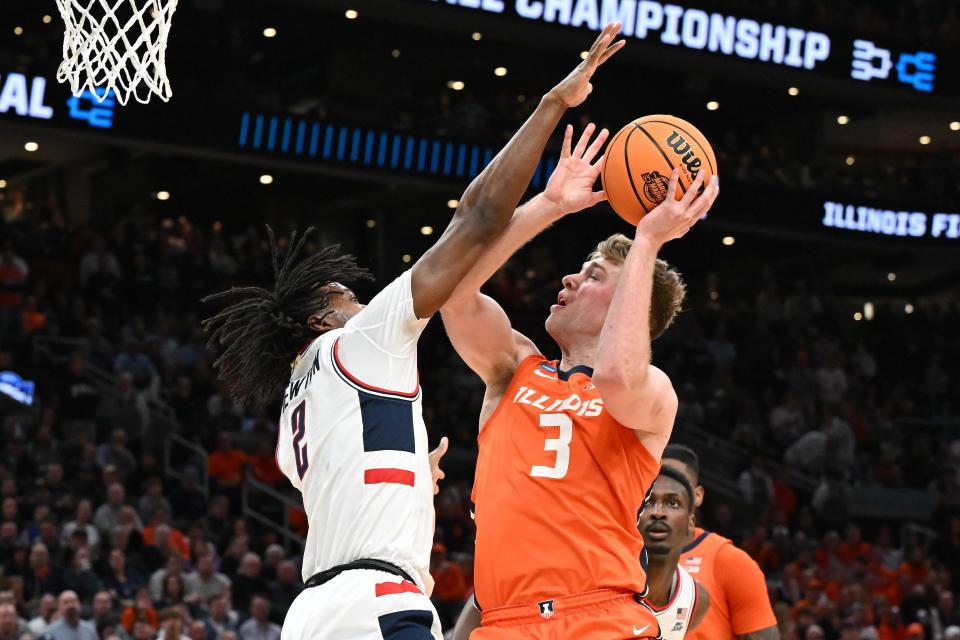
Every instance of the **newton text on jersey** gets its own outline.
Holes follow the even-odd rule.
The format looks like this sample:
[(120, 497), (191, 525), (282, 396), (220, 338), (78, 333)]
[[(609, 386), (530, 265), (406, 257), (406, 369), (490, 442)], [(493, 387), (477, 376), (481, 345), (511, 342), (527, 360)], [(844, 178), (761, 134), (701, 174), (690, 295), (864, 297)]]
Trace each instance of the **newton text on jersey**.
[(309, 387), (313, 377), (320, 369), (319, 350), (317, 350), (315, 356), (313, 364), (305, 375), (290, 381), (285, 390), (282, 410), (286, 410), (287, 406), (299, 395), (300, 391)]

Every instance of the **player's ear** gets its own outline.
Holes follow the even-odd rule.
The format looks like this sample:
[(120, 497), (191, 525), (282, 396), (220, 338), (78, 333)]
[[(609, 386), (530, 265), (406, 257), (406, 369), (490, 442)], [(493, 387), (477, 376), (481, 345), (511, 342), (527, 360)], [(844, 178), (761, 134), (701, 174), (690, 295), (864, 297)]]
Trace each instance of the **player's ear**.
[(699, 484), (695, 487), (694, 498), (695, 507), (699, 508), (702, 504), (704, 499), (705, 491), (703, 485)]
[(318, 335), (339, 327), (335, 323), (337, 319), (335, 313), (325, 312), (318, 314), (312, 314), (307, 320), (307, 327)]
[(687, 534), (688, 538), (694, 532), (695, 526), (695, 516), (692, 512), (688, 517)]

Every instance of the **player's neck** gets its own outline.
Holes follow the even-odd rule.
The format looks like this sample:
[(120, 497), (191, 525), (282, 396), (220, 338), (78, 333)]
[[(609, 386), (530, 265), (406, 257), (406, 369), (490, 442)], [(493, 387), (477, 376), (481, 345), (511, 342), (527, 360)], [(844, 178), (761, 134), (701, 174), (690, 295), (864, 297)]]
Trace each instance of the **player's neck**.
[(569, 345), (560, 345), (561, 351), (561, 359), (559, 367), (562, 371), (567, 371), (577, 366), (586, 366), (593, 369), (597, 351), (597, 343), (585, 344), (578, 344), (574, 343)]
[(647, 601), (657, 607), (662, 607), (668, 604), (673, 593), (674, 584), (679, 556), (678, 552), (665, 555), (648, 555), (647, 581), (648, 587)]

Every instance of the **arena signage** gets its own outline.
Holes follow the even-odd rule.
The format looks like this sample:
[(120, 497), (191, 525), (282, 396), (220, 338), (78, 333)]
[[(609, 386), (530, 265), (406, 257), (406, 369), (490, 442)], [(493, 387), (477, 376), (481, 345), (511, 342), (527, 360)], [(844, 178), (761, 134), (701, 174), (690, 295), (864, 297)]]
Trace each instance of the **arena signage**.
[(0, 393), (9, 397), (19, 403), (27, 405), (32, 405), (34, 397), (34, 393), (35, 385), (34, 381), (24, 380), (21, 376), (14, 372), (10, 371), (2, 371), (0, 374)]
[(960, 238), (960, 213), (936, 213), (930, 214), (919, 212), (898, 211), (826, 201), (823, 205), (824, 213), (821, 224), (826, 227), (891, 236), (921, 238), (940, 238), (955, 239)]
[(936, 55), (929, 51), (898, 52), (880, 47), (869, 40), (846, 41), (820, 32), (651, 0), (428, 0), (433, 3), (442, 3), (496, 14), (511, 13), (525, 19), (599, 31), (610, 21), (623, 22), (622, 34), (630, 38), (755, 61), (813, 71), (825, 65), (832, 68), (824, 72), (861, 81), (884, 82), (925, 92), (933, 92)]
[[(49, 85), (45, 77), (39, 76), (31, 78), (19, 73), (0, 74), (0, 114), (8, 114), (31, 119), (52, 120), (57, 113), (53, 105), (57, 105), (57, 100), (51, 100), (47, 94)], [(67, 109), (61, 109), (69, 119), (82, 121), (92, 127), (101, 128), (112, 128), (115, 100), (111, 93), (101, 102), (88, 90), (79, 97), (70, 95), (63, 104)], [(103, 89), (98, 89), (98, 93), (102, 93)]]

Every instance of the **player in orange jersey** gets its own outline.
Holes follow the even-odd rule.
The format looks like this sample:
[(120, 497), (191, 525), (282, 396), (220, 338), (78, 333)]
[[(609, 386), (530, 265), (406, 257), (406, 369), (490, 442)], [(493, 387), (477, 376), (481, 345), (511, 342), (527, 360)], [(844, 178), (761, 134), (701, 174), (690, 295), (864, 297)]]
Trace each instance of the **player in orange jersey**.
[(501, 306), (478, 290), (517, 249), (565, 214), (591, 206), (604, 197), (592, 191), (602, 163), (591, 163), (606, 137), (605, 131), (591, 144), (591, 125), (575, 147), (571, 148), (572, 128), (567, 129), (561, 160), (545, 191), (518, 209), (506, 230), (489, 247), (442, 310), (446, 329), (457, 351), (486, 384), (474, 492), (477, 538), (475, 562), (476, 599), (482, 608), (482, 627), (473, 633), (472, 640), (658, 638), (659, 630), (654, 614), (636, 597), (645, 590), (646, 576), (638, 561), (643, 543), (636, 525), (637, 511), (659, 470), (660, 456), (669, 439), (678, 403), (668, 376), (650, 364), (650, 342), (671, 324), (685, 292), (678, 274), (655, 256), (665, 242), (683, 236), (709, 209), (719, 191), (715, 179), (698, 196), (702, 173), (680, 201), (675, 200), (678, 176), (673, 172), (666, 200), (638, 223), (634, 241), (618, 234), (602, 242), (579, 271), (563, 278), (563, 287), (545, 325), (558, 344), (563, 358), (549, 361), (528, 338), (514, 331)]
[[(710, 592), (711, 606), (701, 624), (687, 635), (687, 640), (779, 640), (780, 634), (768, 596), (765, 578), (759, 566), (748, 554), (734, 546), (729, 539), (696, 527), (681, 556), (681, 565)], [(683, 473), (695, 490), (695, 503), (698, 508), (703, 503), (704, 489), (699, 483), (699, 460), (697, 454), (686, 446), (671, 444), (664, 452), (663, 465)]]

